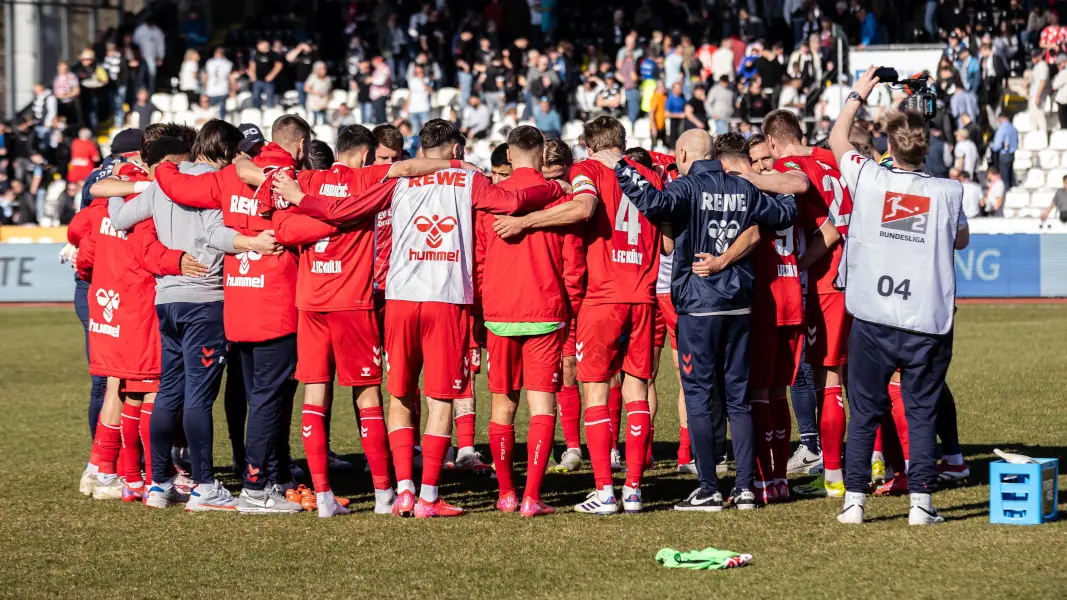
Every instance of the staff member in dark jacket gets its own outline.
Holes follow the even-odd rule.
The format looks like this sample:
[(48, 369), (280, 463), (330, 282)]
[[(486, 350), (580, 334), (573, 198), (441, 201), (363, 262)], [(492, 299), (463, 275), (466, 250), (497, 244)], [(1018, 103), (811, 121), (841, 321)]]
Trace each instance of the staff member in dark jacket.
[[(723, 389), (732, 433), (737, 475), (732, 501), (739, 508), (755, 508), (756, 500), (750, 489), (753, 473), (752, 420), (747, 400), (749, 311), (751, 306), (754, 273), (751, 259), (747, 257), (708, 277), (695, 276), (692, 267), (698, 253), (722, 256), (753, 223), (777, 230), (791, 225), (796, 217), (795, 201), (777, 201), (762, 194), (750, 181), (727, 173), (721, 160), (710, 160), (712, 138), (703, 130), (690, 130), (679, 138), (675, 152), (681, 177), (659, 192), (623, 161), (614, 166), (622, 191), (649, 220), (667, 223), (675, 236), (675, 259), (672, 275), (672, 300), (679, 316), (678, 335), (680, 364), (693, 451), (696, 458), (700, 487), (675, 508), (682, 510), (722, 511), (723, 503), (715, 471), (715, 451), (711, 409), (714, 372), (721, 369), (724, 374)], [(722, 160), (749, 160), (743, 145), (737, 156), (723, 154)]]

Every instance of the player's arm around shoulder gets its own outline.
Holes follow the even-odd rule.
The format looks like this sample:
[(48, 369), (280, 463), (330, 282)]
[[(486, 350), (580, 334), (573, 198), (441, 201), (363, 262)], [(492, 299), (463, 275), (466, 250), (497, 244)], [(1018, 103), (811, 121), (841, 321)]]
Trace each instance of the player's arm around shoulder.
[(792, 226), (797, 218), (797, 204), (794, 196), (787, 194), (772, 196), (761, 192), (753, 186), (754, 194), (749, 189), (749, 198), (755, 201), (749, 204), (752, 208), (752, 220), (762, 226), (777, 230)]
[(635, 167), (624, 161), (619, 161), (613, 169), (622, 192), (647, 219), (654, 220), (676, 220), (685, 215), (692, 200), (700, 195), (694, 178), (681, 177), (674, 180), (663, 190), (659, 189)]
[(194, 175), (181, 173), (175, 164), (165, 161), (156, 168), (155, 177), (160, 189), (172, 200), (177, 204), (194, 208), (219, 208), (222, 204), (221, 179), (229, 168), (220, 171)]

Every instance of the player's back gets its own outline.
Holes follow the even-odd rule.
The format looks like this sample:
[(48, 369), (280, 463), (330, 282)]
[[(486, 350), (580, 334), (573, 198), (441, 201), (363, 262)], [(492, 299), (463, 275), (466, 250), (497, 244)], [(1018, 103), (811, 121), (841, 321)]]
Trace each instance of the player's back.
[(755, 284), (757, 292), (753, 300), (753, 314), (761, 318), (773, 318), (778, 325), (797, 325), (803, 322), (803, 304), (802, 291), (796, 259), (797, 241), (795, 225), (785, 229), (777, 231), (761, 228), (761, 239), (755, 250)]
[[(585, 225), (586, 264), (588, 276), (587, 290), (584, 302), (592, 304), (624, 303), (647, 304), (654, 303), (661, 239), (659, 231), (622, 193), (613, 170), (594, 160), (587, 160), (577, 163), (572, 170), (572, 186), (576, 195), (586, 190), (599, 198), (593, 215)], [(661, 179), (655, 173), (640, 165), (634, 165), (641, 174), (657, 188), (662, 188)]]
[(458, 304), (471, 304), (473, 300), (473, 217), (472, 190), (475, 173), (462, 169), (447, 169), (429, 175), (398, 179), (392, 193), (392, 244), (386, 292), (387, 299)]

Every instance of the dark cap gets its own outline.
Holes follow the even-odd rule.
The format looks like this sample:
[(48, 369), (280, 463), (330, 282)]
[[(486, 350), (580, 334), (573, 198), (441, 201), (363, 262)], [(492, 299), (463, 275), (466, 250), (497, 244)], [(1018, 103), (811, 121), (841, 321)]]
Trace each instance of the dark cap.
[(114, 154), (123, 154), (131, 152), (139, 152), (141, 148), (143, 135), (143, 130), (138, 128), (131, 128), (120, 131), (114, 138), (111, 145), (111, 152)]
[(244, 138), (238, 145), (237, 151), (247, 153), (252, 150), (258, 145), (266, 142), (265, 138), (259, 126), (253, 124), (245, 123), (238, 127)]

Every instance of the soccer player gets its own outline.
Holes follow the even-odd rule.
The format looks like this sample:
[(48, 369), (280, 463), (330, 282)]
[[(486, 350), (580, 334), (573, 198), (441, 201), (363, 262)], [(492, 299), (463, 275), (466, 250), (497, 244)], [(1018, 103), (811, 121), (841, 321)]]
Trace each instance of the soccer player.
[[(151, 468), (149, 431), (150, 418), (142, 418), (142, 404), (152, 404), (158, 389), (161, 369), (159, 327), (154, 304), (156, 275), (182, 275), (182, 265), (197, 262), (180, 250), (169, 250), (157, 241), (154, 224), (147, 222), (128, 231), (118, 230), (112, 226), (106, 199), (99, 199), (89, 207), (90, 232), (79, 247), (78, 274), (92, 282), (89, 294), (90, 374), (108, 377), (104, 403), (101, 411), (89, 465), (81, 477), (79, 491), (98, 499), (121, 499), (130, 502), (143, 500), (145, 488), (141, 473), (142, 443), (146, 451), (146, 466)], [(151, 153), (152, 143), (143, 144), (141, 154), (150, 169), (138, 167), (119, 171), (143, 184), (150, 180), (159, 161), (181, 161), (189, 151), (181, 140), (168, 139)], [(122, 461), (123, 480), (117, 477), (116, 458)]]
[[(128, 202), (112, 197), (109, 208), (113, 227), (126, 230), (147, 219), (153, 219), (162, 243), (168, 247), (188, 252), (208, 268), (202, 277), (163, 277), (158, 280), (155, 299), (162, 347), (160, 390), (156, 398), (150, 423), (152, 479), (145, 505), (164, 509), (181, 498), (167, 471), (179, 412), (190, 444), (192, 488), (186, 507), (187, 511), (236, 510), (237, 500), (214, 477), (212, 407), (219, 392), (227, 351), (223, 328), (223, 307), (222, 268), (224, 252), (253, 251), (265, 254), (279, 254), (282, 250), (268, 231), (252, 239), (223, 227), (221, 210), (178, 210), (156, 184)], [(198, 162), (181, 164), (178, 169), (193, 174), (214, 171), (232, 162), (242, 136), (236, 127), (220, 120), (211, 120), (197, 134), (191, 152)], [(166, 151), (159, 148), (181, 141), (164, 137), (150, 146), (151, 155)]]
[(842, 497), (845, 491), (842, 468), (842, 450), (845, 431), (844, 378), (851, 318), (844, 310), (843, 282), (837, 277), (845, 246), (840, 241), (847, 232), (851, 203), (850, 191), (841, 183), (841, 174), (830, 151), (804, 145), (802, 129), (795, 113), (778, 109), (767, 116), (763, 126), (771, 154), (776, 160), (774, 168), (781, 172), (791, 172), (808, 180), (809, 190), (798, 196), (798, 225), (804, 237), (805, 250), (797, 259), (797, 268), (809, 274), (805, 314), (806, 339), (805, 360), (813, 367), (820, 411), (820, 436), (823, 449), (824, 472), (809, 485), (797, 487), (794, 491), (801, 495)]
[[(560, 197), (565, 188), (552, 182), (513, 194), (496, 188), (478, 171), (466, 168), (454, 157), (463, 155), (458, 130), (450, 123), (438, 118), (427, 123), (420, 134), (420, 145), (426, 158), (453, 159), (452, 169), (425, 176), (389, 180), (356, 197), (328, 198), (306, 195), (286, 176), (277, 177), (274, 190), (299, 208), (299, 212), (337, 226), (352, 227), (391, 206), (397, 227), (392, 227), (392, 248), (387, 289), (385, 357), (390, 376), (387, 384), (390, 395), (389, 435), (399, 494), (393, 514), (420, 518), (458, 516), (465, 511), (444, 501), (437, 492), (440, 472), (451, 438), (451, 400), (463, 397), (469, 370), (468, 359), (470, 308), (473, 298), (473, 237), (472, 209), (507, 212), (536, 209)], [(416, 505), (412, 469), (412, 415), (419, 375), (425, 365), (424, 381), (428, 418), (423, 443), (422, 485)]]
[[(555, 426), (555, 395), (560, 387), (560, 358), (573, 298), (582, 294), (565, 278), (568, 246), (565, 240), (565, 230), (534, 230), (517, 239), (505, 241), (493, 231), (493, 215), (482, 212), (477, 215), (475, 288), (480, 293), (489, 357), (489, 390), (492, 395), (492, 415), (489, 427), (489, 439), (499, 486), (498, 509), (504, 512), (519, 511), (524, 518), (552, 514), (555, 510), (540, 500), (540, 487), (550, 457)], [(518, 126), (509, 133), (506, 151), (512, 173), (498, 185), (503, 189), (520, 191), (546, 182), (541, 173), (544, 145), (543, 133), (531, 126)], [(512, 454), (515, 442), (515, 419), (520, 392), (524, 387), (531, 417), (527, 438), (527, 481), (520, 508), (513, 479)]]
[[(226, 336), (240, 357), (248, 405), (248, 417), (243, 488), (237, 511), (251, 513), (290, 513), (304, 510), (301, 505), (285, 498), (285, 487), (292, 485), (288, 454), (288, 435), (296, 384), (292, 378), (296, 360), (296, 279), (298, 265), (295, 253), (287, 252), (277, 256), (265, 256), (255, 251), (226, 256), (224, 262), (224, 319)], [(156, 176), (164, 193), (179, 204), (197, 208), (222, 208), (224, 224), (242, 234), (252, 236), (273, 228), (270, 213), (276, 208), (269, 189), (264, 186), (257, 190), (241, 180), (233, 164), (217, 172), (200, 175), (180, 174), (175, 166), (160, 169)], [(310, 128), (304, 120), (294, 115), (283, 115), (272, 124), (271, 140), (252, 161), (260, 167), (277, 170), (292, 169), (299, 165), (310, 136)]]
[[(644, 473), (651, 422), (647, 397), (652, 368), (654, 325), (655, 285), (661, 244), (659, 231), (642, 216), (622, 193), (613, 172), (595, 159), (577, 163), (571, 171), (574, 199), (551, 208), (512, 219), (499, 218), (493, 228), (505, 240), (531, 229), (563, 226), (584, 221), (588, 286), (577, 320), (576, 355), (579, 380), (585, 384), (585, 431), (594, 473), (595, 491), (574, 509), (585, 514), (615, 514), (618, 510), (612, 479), (611, 456), (613, 432), (608, 404), (611, 377), (622, 368), (622, 393), (627, 411), (626, 477), (623, 488), (623, 509), (635, 513), (643, 508), (640, 484)], [(584, 138), (592, 152), (608, 151), (622, 155), (626, 132), (619, 120), (604, 116), (584, 124)], [(637, 170), (659, 187), (658, 175), (639, 165)], [(624, 350), (621, 342), (626, 331), (630, 336)]]
[[(574, 472), (582, 466), (581, 435), (581, 399), (578, 385), (575, 341), (576, 331), (576, 318), (586, 286), (585, 253), (580, 224), (574, 224), (564, 233), (564, 241), (569, 247), (568, 255), (574, 258), (574, 262), (566, 262), (565, 266), (570, 267), (567, 276), (581, 293), (579, 297), (573, 299), (562, 350), (562, 386), (556, 395), (560, 424), (564, 436), (565, 448), (555, 469), (556, 472)], [(545, 142), (545, 156), (541, 172), (545, 179), (571, 181), (570, 173), (574, 163), (570, 147), (560, 139), (550, 139)]]

